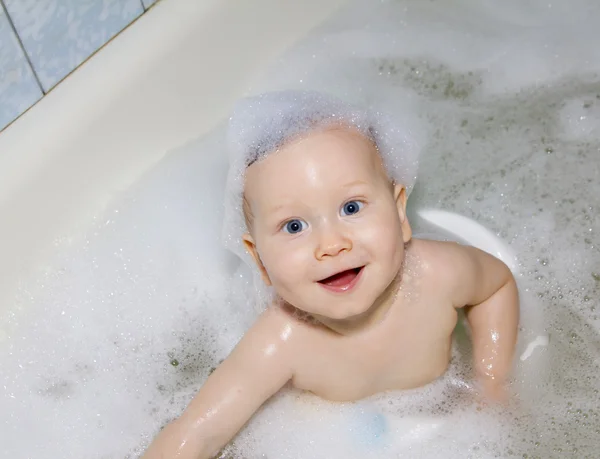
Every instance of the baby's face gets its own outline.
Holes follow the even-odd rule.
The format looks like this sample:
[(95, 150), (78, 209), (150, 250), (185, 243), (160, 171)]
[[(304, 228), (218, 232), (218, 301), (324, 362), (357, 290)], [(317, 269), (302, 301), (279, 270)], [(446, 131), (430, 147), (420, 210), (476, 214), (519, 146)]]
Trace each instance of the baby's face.
[(357, 133), (340, 129), (330, 129), (313, 133), (284, 147), (248, 168), (246, 175), (245, 196), (251, 212), (252, 231), (243, 237), (246, 245), (261, 270), (264, 279), (288, 303), (304, 311), (334, 319), (347, 319), (365, 312), (379, 299), (397, 276), (404, 257), (404, 244), (412, 236), (405, 215), (406, 198), (403, 187), (391, 185), (387, 179), (378, 153), (372, 143)]

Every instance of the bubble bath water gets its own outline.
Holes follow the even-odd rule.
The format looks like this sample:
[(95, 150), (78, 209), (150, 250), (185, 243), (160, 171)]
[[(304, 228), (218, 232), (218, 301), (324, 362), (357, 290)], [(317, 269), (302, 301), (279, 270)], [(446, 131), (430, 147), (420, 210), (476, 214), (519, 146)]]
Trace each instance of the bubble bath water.
[[(325, 90), (352, 102), (376, 99), (392, 111), (395, 105), (409, 103), (430, 134), (421, 157), (419, 177), (410, 201), (411, 210), (426, 207), (444, 208), (478, 220), (508, 242), (518, 255), (522, 317), (512, 390), (517, 394), (508, 408), (481, 408), (474, 402), (466, 333), (458, 329), (452, 363), (446, 375), (429, 386), (411, 391), (383, 394), (353, 403), (331, 403), (287, 388), (271, 400), (242, 431), (223, 457), (314, 458), (425, 457), (596, 457), (600, 443), (599, 392), (600, 340), (598, 310), (600, 294), (600, 162), (600, 50), (594, 44), (600, 40), (600, 8), (591, 0), (559, 3), (447, 1), (354, 2), (278, 60), (257, 90), (296, 88)], [(223, 129), (174, 151), (94, 221), (86, 234), (66, 234), (56, 244), (55, 256), (40, 272), (34, 283), (23, 281), (11, 312), (0, 317), (6, 334), (0, 344), (0, 429), (3, 456), (14, 458), (136, 458), (161, 426), (179, 414), (210, 372), (226, 356), (256, 316), (249, 304), (248, 274), (238, 260), (219, 245), (227, 159), (222, 149)]]

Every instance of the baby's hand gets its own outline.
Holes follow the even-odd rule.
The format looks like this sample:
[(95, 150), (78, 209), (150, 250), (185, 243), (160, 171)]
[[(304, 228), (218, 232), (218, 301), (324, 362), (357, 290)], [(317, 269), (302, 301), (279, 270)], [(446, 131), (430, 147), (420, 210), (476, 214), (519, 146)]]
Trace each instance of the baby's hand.
[(510, 396), (507, 385), (504, 381), (497, 378), (491, 378), (488, 376), (485, 376), (478, 378), (480, 388), (478, 392), (478, 397), (483, 404), (506, 404), (509, 402)]
[(510, 385), (505, 379), (497, 378), (492, 378), (487, 375), (479, 375), (475, 389), (475, 396), (479, 404), (483, 407), (501, 406), (505, 408), (512, 407), (519, 405), (519, 401), (518, 397), (511, 389)]

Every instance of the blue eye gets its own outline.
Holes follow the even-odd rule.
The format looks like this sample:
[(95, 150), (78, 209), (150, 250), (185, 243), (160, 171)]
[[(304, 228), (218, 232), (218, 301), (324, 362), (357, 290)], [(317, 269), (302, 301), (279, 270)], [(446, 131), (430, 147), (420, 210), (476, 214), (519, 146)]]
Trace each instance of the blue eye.
[(358, 201), (350, 201), (343, 205), (341, 212), (343, 216), (347, 216), (352, 215), (358, 213), (364, 204)]
[(307, 228), (307, 223), (303, 221), (298, 219), (294, 219), (287, 222), (283, 227), (284, 231), (290, 234), (296, 234)]

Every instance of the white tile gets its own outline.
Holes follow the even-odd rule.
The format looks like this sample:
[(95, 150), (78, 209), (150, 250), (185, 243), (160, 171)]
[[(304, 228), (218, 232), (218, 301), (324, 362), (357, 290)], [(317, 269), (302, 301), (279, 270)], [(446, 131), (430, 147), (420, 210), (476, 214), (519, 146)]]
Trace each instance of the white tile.
[(140, 0), (5, 0), (5, 4), (37, 74), (45, 90), (52, 87), (100, 47), (141, 14), (143, 10)]
[(0, 6), (0, 130), (33, 104), (42, 96), (42, 92), (38, 85), (8, 21), (7, 16)]

